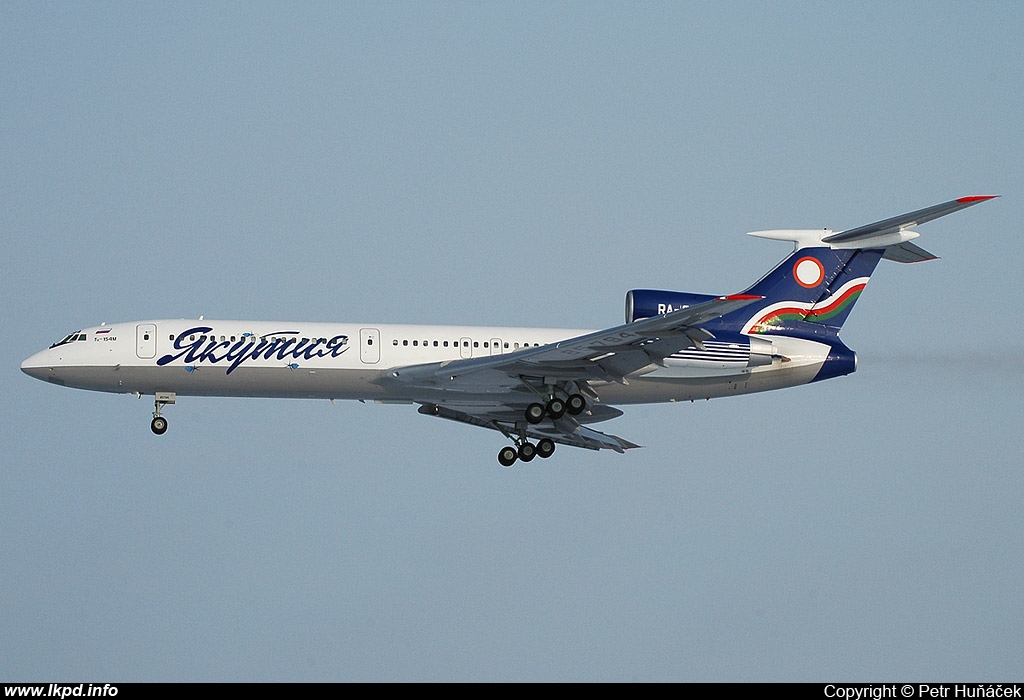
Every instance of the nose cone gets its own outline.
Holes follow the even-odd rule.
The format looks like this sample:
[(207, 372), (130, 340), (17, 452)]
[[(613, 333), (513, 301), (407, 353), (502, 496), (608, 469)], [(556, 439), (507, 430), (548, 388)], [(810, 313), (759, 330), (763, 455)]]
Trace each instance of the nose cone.
[(46, 381), (51, 371), (51, 365), (46, 364), (45, 351), (36, 354), (28, 358), (21, 363), (21, 370), (25, 373), (32, 377)]

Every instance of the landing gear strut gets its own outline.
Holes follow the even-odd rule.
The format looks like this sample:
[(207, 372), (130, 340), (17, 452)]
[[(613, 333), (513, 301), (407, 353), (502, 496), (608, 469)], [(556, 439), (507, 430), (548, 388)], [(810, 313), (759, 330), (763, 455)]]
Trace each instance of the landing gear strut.
[(173, 392), (155, 392), (155, 409), (153, 413), (153, 419), (151, 423), (151, 429), (154, 434), (161, 435), (167, 431), (168, 425), (168, 420), (161, 415), (162, 408), (166, 405), (175, 403), (177, 395)]

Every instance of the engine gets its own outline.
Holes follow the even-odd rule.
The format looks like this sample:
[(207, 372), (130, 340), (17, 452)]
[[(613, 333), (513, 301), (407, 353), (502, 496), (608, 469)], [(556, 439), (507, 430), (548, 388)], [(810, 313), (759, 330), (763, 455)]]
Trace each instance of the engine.
[[(770, 339), (728, 333), (726, 337), (709, 340), (681, 351), (672, 356), (676, 362), (687, 362), (699, 366), (734, 367), (753, 367), (769, 365), (779, 356)], [(657, 290), (635, 289), (627, 292), (625, 300), (625, 322), (629, 323), (667, 313), (715, 299), (715, 295)]]
[(625, 302), (625, 322), (630, 323), (642, 319), (656, 316), (683, 308), (715, 299), (714, 295), (658, 290), (636, 289), (627, 291)]

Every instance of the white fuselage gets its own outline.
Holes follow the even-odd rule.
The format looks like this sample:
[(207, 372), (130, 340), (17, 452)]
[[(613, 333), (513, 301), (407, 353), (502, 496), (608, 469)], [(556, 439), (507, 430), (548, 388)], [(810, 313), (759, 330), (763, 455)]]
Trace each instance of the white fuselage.
[[(85, 329), (25, 360), (21, 368), (29, 375), (64, 386), (97, 391), (140, 394), (171, 392), (183, 396), (221, 396), (374, 400), (385, 402), (441, 402), (452, 396), (453, 389), (412, 389), (386, 379), (394, 370), (414, 365), (506, 354), (583, 335), (587, 330), (492, 327), (191, 320), (185, 319), (114, 324)], [(803, 384), (812, 381), (828, 355), (828, 345), (801, 339), (773, 337), (774, 358), (758, 364), (734, 361), (708, 362), (672, 357), (630, 376), (627, 382), (591, 382), (591, 387), (604, 404), (625, 404), (691, 400), (755, 392)], [(461, 400), (509, 391), (498, 384), (486, 389), (454, 389)]]

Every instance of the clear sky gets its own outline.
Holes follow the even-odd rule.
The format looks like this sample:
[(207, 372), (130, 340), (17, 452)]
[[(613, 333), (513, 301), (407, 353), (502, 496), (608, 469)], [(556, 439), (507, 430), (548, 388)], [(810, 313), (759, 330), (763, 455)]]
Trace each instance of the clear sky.
[[(1019, 680), (1024, 651), (1022, 261), (1024, 257), (1024, 4), (1012, 2), (458, 3), (6, 3), (0, 4), (0, 287), (3, 318), (0, 435), (0, 680), (652, 681)], [(602, 328), (621, 322), (623, 293), (634, 286), (729, 294), (746, 287), (790, 250), (743, 233), (765, 228), (848, 228), (974, 193), (1003, 197), (923, 226), (920, 243), (941, 261), (879, 267), (842, 335), (861, 358), (857, 374), (811, 386), (702, 404), (636, 407), (603, 428), (646, 446), (624, 455), (561, 448), (552, 459), (500, 469), (498, 434), (421, 416), (412, 407), (323, 402), (186, 398), (166, 410), (171, 430), (159, 439), (149, 432), (152, 400), (60, 389), (23, 376), (18, 363), (71, 331), (102, 322), (187, 317)]]

